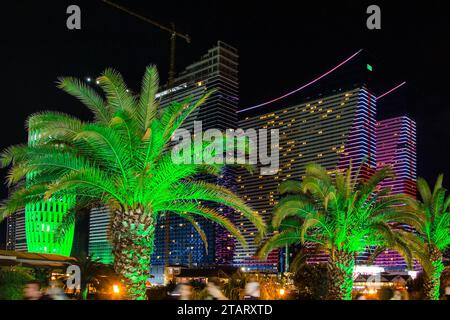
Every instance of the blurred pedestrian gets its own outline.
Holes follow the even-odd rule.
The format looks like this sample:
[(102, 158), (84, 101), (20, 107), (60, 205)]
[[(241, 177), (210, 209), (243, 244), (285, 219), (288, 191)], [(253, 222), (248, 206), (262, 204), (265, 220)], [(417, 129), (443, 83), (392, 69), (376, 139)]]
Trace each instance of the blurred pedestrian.
[(180, 300), (191, 300), (192, 292), (192, 287), (190, 284), (186, 283), (182, 283), (178, 284), (174, 291), (172, 295), (177, 297), (179, 301)]
[(23, 292), (25, 301), (26, 300), (53, 300), (49, 296), (42, 293), (41, 289), (41, 285), (39, 281), (33, 280), (26, 283)]
[(220, 281), (217, 277), (213, 277), (209, 279), (206, 287), (208, 294), (208, 300), (228, 300), (228, 299), (222, 292), (220, 288)]
[(360, 293), (358, 293), (355, 297), (356, 300), (367, 300), (366, 296), (364, 294)]
[(62, 281), (52, 280), (48, 289), (47, 290), (47, 295), (53, 299), (54, 300), (68, 300), (68, 298), (64, 291)]
[(402, 295), (400, 291), (399, 290), (395, 290), (393, 294), (393, 298), (392, 296), (391, 300), (402, 300)]
[(255, 278), (251, 278), (245, 287), (245, 293), (244, 300), (259, 300), (260, 298), (260, 286), (259, 282), (257, 282)]

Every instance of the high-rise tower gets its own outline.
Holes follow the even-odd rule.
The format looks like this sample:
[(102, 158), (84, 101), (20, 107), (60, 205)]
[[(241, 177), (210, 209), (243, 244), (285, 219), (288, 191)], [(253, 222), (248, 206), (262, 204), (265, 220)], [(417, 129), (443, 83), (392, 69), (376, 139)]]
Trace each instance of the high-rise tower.
[(112, 246), (110, 239), (109, 227), (110, 227), (111, 214), (109, 209), (105, 207), (100, 207), (91, 209), (89, 217), (89, 225), (88, 248), (89, 255), (103, 263), (108, 264), (113, 263)]
[(6, 250), (20, 251), (25, 252), (27, 251), (26, 231), (25, 224), (25, 210), (23, 209), (11, 215), (6, 218), (7, 227), (6, 244)]
[(390, 187), (393, 194), (399, 194), (404, 193), (416, 198), (416, 125), (414, 121), (407, 116), (402, 116), (383, 120), (377, 122), (377, 168), (389, 166), (393, 169), (394, 177), (381, 183), (381, 187)]
[[(406, 194), (415, 198), (416, 194), (416, 122), (407, 116), (400, 116), (393, 118), (386, 119), (377, 122), (377, 165), (378, 169), (388, 166), (392, 168), (394, 176), (382, 182), (380, 186), (385, 188), (390, 187), (392, 194)], [(393, 270), (405, 270), (407, 267), (406, 262), (400, 254), (393, 250), (387, 250), (380, 254), (375, 261), (374, 264)], [(410, 232), (414, 231), (409, 226), (400, 226)]]
[[(212, 48), (196, 62), (190, 65), (175, 79), (173, 89), (165, 88), (158, 94), (161, 109), (167, 106), (173, 101), (181, 101), (192, 95), (194, 102), (209, 90), (215, 90), (213, 94), (194, 112), (188, 118), (182, 127), (192, 132), (194, 121), (201, 121), (203, 131), (211, 128), (218, 129), (224, 132), (228, 129), (235, 129), (237, 124), (238, 90), (238, 50), (219, 40), (216, 45)], [(206, 253), (202, 240), (193, 227), (183, 219), (173, 214), (169, 214), (170, 223), (164, 223), (164, 216), (159, 220), (155, 237), (155, 249), (152, 259), (152, 265), (164, 264), (165, 250), (169, 251), (169, 264), (198, 265), (206, 265), (215, 263), (224, 264), (231, 264), (233, 259), (234, 241), (226, 231), (212, 223), (202, 218), (197, 219), (207, 236), (209, 250)], [(205, 177), (208, 181), (226, 186), (233, 189), (235, 185), (234, 169), (226, 168), (219, 178)], [(224, 206), (217, 209), (225, 216), (232, 218), (233, 212)], [(170, 229), (168, 238), (165, 230), (168, 224)]]
[[(300, 180), (305, 171), (305, 165), (311, 162), (316, 162), (331, 170), (348, 167), (351, 162), (355, 174), (359, 166), (364, 167), (359, 176), (363, 178), (375, 170), (376, 166), (375, 154), (376, 150), (375, 121), (376, 99), (365, 87), (361, 86), (348, 90), (337, 90), (335, 93), (301, 103), (281, 107), (276, 110), (246, 115), (244, 112), (238, 126), (243, 129), (279, 129), (279, 151), (280, 155), (279, 170), (275, 175), (261, 175), (240, 171), (237, 177), (238, 191), (243, 198), (269, 222), (273, 208), (278, 203), (278, 187), (281, 182), (287, 180)], [(253, 257), (258, 245), (253, 240), (256, 233), (255, 228), (242, 217), (238, 216), (235, 220), (249, 243), (247, 248), (237, 245), (234, 258), (234, 264), (252, 269), (274, 271), (278, 270), (279, 256), (277, 250), (273, 251), (266, 261), (261, 261)], [(327, 258), (321, 255), (315, 255), (311, 259), (321, 260)]]

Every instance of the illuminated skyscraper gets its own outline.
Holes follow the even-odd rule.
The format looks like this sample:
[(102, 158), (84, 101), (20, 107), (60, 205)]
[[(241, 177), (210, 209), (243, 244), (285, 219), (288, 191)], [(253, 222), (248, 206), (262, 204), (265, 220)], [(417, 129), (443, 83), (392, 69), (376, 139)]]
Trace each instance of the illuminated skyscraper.
[(395, 176), (391, 179), (388, 179), (381, 183), (381, 187), (390, 187), (393, 194), (399, 194), (404, 193), (416, 198), (416, 124), (412, 119), (406, 116), (399, 116), (401, 117), (391, 118), (377, 122), (377, 168), (388, 166), (392, 167)]
[(89, 255), (96, 259), (99, 259), (101, 262), (106, 264), (113, 263), (112, 246), (110, 239), (109, 229), (111, 218), (111, 214), (109, 209), (105, 207), (91, 209), (89, 217), (89, 234), (88, 249)]
[[(377, 167), (381, 168), (389, 166), (393, 169), (394, 177), (381, 183), (381, 187), (390, 187), (393, 194), (406, 194), (416, 198), (416, 124), (412, 119), (406, 116), (398, 117), (387, 119), (377, 122)], [(395, 251), (389, 250), (384, 252), (375, 260), (374, 264), (389, 269), (406, 269), (406, 264), (403, 258)], [(412, 231), (407, 225), (402, 228)]]
[(6, 218), (7, 225), (6, 246), (6, 250), (9, 250), (25, 252), (27, 251), (26, 233), (25, 222), (25, 212), (23, 209), (11, 215)]
[[(194, 121), (202, 121), (203, 131), (212, 128), (224, 131), (230, 128), (235, 128), (237, 123), (238, 89), (238, 55), (237, 50), (219, 40), (216, 45), (211, 49), (196, 62), (188, 66), (174, 81), (174, 86), (172, 90), (163, 89), (158, 95), (160, 99), (160, 105), (163, 109), (173, 101), (181, 101), (192, 95), (194, 101), (198, 99), (209, 90), (216, 90), (186, 121), (183, 128), (193, 131)], [(165, 230), (167, 226), (164, 215), (159, 219), (155, 237), (155, 250), (152, 256), (152, 264), (159, 265), (164, 264), (166, 246), (169, 245), (169, 264), (198, 265), (206, 265), (215, 263), (224, 264), (231, 264), (233, 259), (234, 241), (226, 231), (201, 217), (197, 219), (206, 234), (208, 243), (208, 252), (206, 253), (203, 243), (193, 226), (184, 219), (174, 214), (169, 214), (170, 233), (168, 238)], [(235, 188), (235, 177), (233, 169), (227, 168), (219, 178), (202, 177), (213, 183), (224, 185), (230, 188)], [(233, 212), (227, 208), (221, 207), (217, 209), (225, 216), (232, 218)]]
[[(266, 221), (270, 221), (273, 207), (278, 203), (278, 187), (281, 182), (289, 179), (300, 180), (305, 171), (305, 165), (311, 162), (316, 162), (331, 170), (347, 167), (351, 163), (355, 173), (359, 166), (364, 166), (360, 176), (364, 178), (376, 169), (376, 138), (375, 125), (376, 99), (365, 87), (361, 86), (350, 90), (338, 90), (334, 93), (302, 103), (278, 108), (277, 110), (255, 114), (243, 114), (238, 126), (243, 129), (278, 129), (280, 139), (279, 143), (280, 163), (280, 170), (275, 175), (259, 175), (259, 168), (254, 175), (240, 170), (237, 177), (238, 191), (247, 203), (265, 217)], [(261, 270), (274, 271), (278, 270), (279, 256), (278, 251), (274, 250), (269, 256), (267, 261), (261, 261), (253, 257), (258, 245), (253, 240), (256, 233), (255, 228), (243, 217), (238, 216), (235, 220), (249, 243), (247, 248), (237, 245), (234, 258), (234, 265)], [(322, 261), (326, 256), (316, 255), (311, 258), (315, 262)]]

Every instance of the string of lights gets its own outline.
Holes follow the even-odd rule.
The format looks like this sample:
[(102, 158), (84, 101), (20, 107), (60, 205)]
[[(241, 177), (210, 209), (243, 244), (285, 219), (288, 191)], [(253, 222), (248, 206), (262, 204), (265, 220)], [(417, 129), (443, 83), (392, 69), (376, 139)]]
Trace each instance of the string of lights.
[(405, 81), (391, 89), (384, 93), (378, 96), (376, 99), (379, 100), (388, 95), (392, 93), (398, 89), (406, 84), (406, 81)]
[(266, 102), (247, 108), (238, 111), (236, 112), (241, 113), (247, 111), (267, 105), (285, 98), (306, 88), (313, 84), (332, 73), (350, 61), (363, 51), (362, 48), (355, 53), (337, 65), (313, 80), (300, 87), (281, 96)]

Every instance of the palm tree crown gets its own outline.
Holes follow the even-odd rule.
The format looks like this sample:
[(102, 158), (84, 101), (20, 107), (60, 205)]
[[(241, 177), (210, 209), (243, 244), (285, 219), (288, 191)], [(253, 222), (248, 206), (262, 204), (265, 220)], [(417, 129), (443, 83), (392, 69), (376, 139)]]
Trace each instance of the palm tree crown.
[(274, 211), (272, 222), (272, 228), (280, 231), (262, 245), (258, 253), (260, 257), (265, 258), (272, 249), (292, 244), (309, 242), (314, 244), (329, 254), (329, 271), (334, 273), (330, 278), (335, 280), (329, 289), (330, 299), (349, 299), (351, 295), (352, 281), (352, 273), (356, 254), (362, 252), (370, 246), (378, 246), (394, 248), (405, 254), (409, 262), (412, 257), (406, 244), (401, 241), (399, 235), (390, 227), (389, 223), (397, 221), (408, 221), (415, 218), (406, 212), (399, 213), (398, 207), (410, 200), (403, 196), (390, 196), (388, 188), (379, 189), (379, 183), (391, 174), (388, 168), (383, 169), (375, 173), (366, 181), (358, 181), (352, 177), (352, 169), (349, 168), (343, 172), (338, 171), (331, 173), (321, 166), (316, 164), (309, 164), (306, 168), (306, 173), (301, 182), (295, 181), (287, 181), (280, 185), (280, 194), (289, 194), (281, 199)]
[[(108, 206), (113, 213), (113, 242), (115, 241), (115, 269), (130, 280), (141, 283), (141, 292), (144, 274), (128, 260), (135, 259), (138, 264), (148, 259), (152, 249), (136, 252), (137, 248), (152, 248), (155, 223), (159, 214), (170, 211), (188, 220), (204, 236), (195, 217), (204, 217), (226, 227), (240, 242), (246, 242), (237, 228), (216, 210), (212, 203), (228, 206), (241, 212), (263, 233), (265, 226), (263, 219), (229, 189), (194, 178), (201, 174), (216, 175), (221, 172), (221, 165), (193, 164), (176, 164), (172, 161), (169, 145), (173, 134), (185, 121), (188, 117), (212, 92), (207, 92), (200, 100), (194, 101), (190, 98), (180, 102), (175, 102), (163, 109), (159, 108), (156, 96), (158, 88), (158, 76), (155, 68), (149, 65), (143, 78), (141, 92), (136, 98), (126, 86), (120, 74), (108, 68), (97, 80), (104, 92), (106, 99), (90, 87), (73, 78), (61, 78), (58, 86), (77, 98), (94, 113), (94, 122), (85, 122), (67, 114), (52, 112), (43, 112), (31, 116), (27, 123), (33, 143), (28, 145), (12, 146), (2, 153), (3, 167), (12, 164), (8, 174), (9, 185), (16, 185), (16, 189), (2, 207), (2, 214), (10, 214), (28, 202), (59, 197), (64, 194), (75, 194), (78, 207), (100, 202)], [(143, 295), (135, 292), (130, 295)]]
[[(427, 299), (439, 299), (440, 275), (444, 269), (443, 258), (443, 254), (450, 244), (450, 196), (442, 185), (443, 179), (443, 174), (439, 175), (433, 189), (433, 191), (423, 178), (419, 178), (417, 182), (417, 188), (419, 192), (421, 200), (411, 203), (406, 209), (412, 212), (416, 215), (417, 221), (414, 225), (416, 231), (410, 246), (413, 251), (415, 258), (424, 266), (424, 270), (426, 275), (425, 292)], [(412, 238), (411, 234), (406, 236)], [(427, 266), (430, 262), (432, 266)]]

